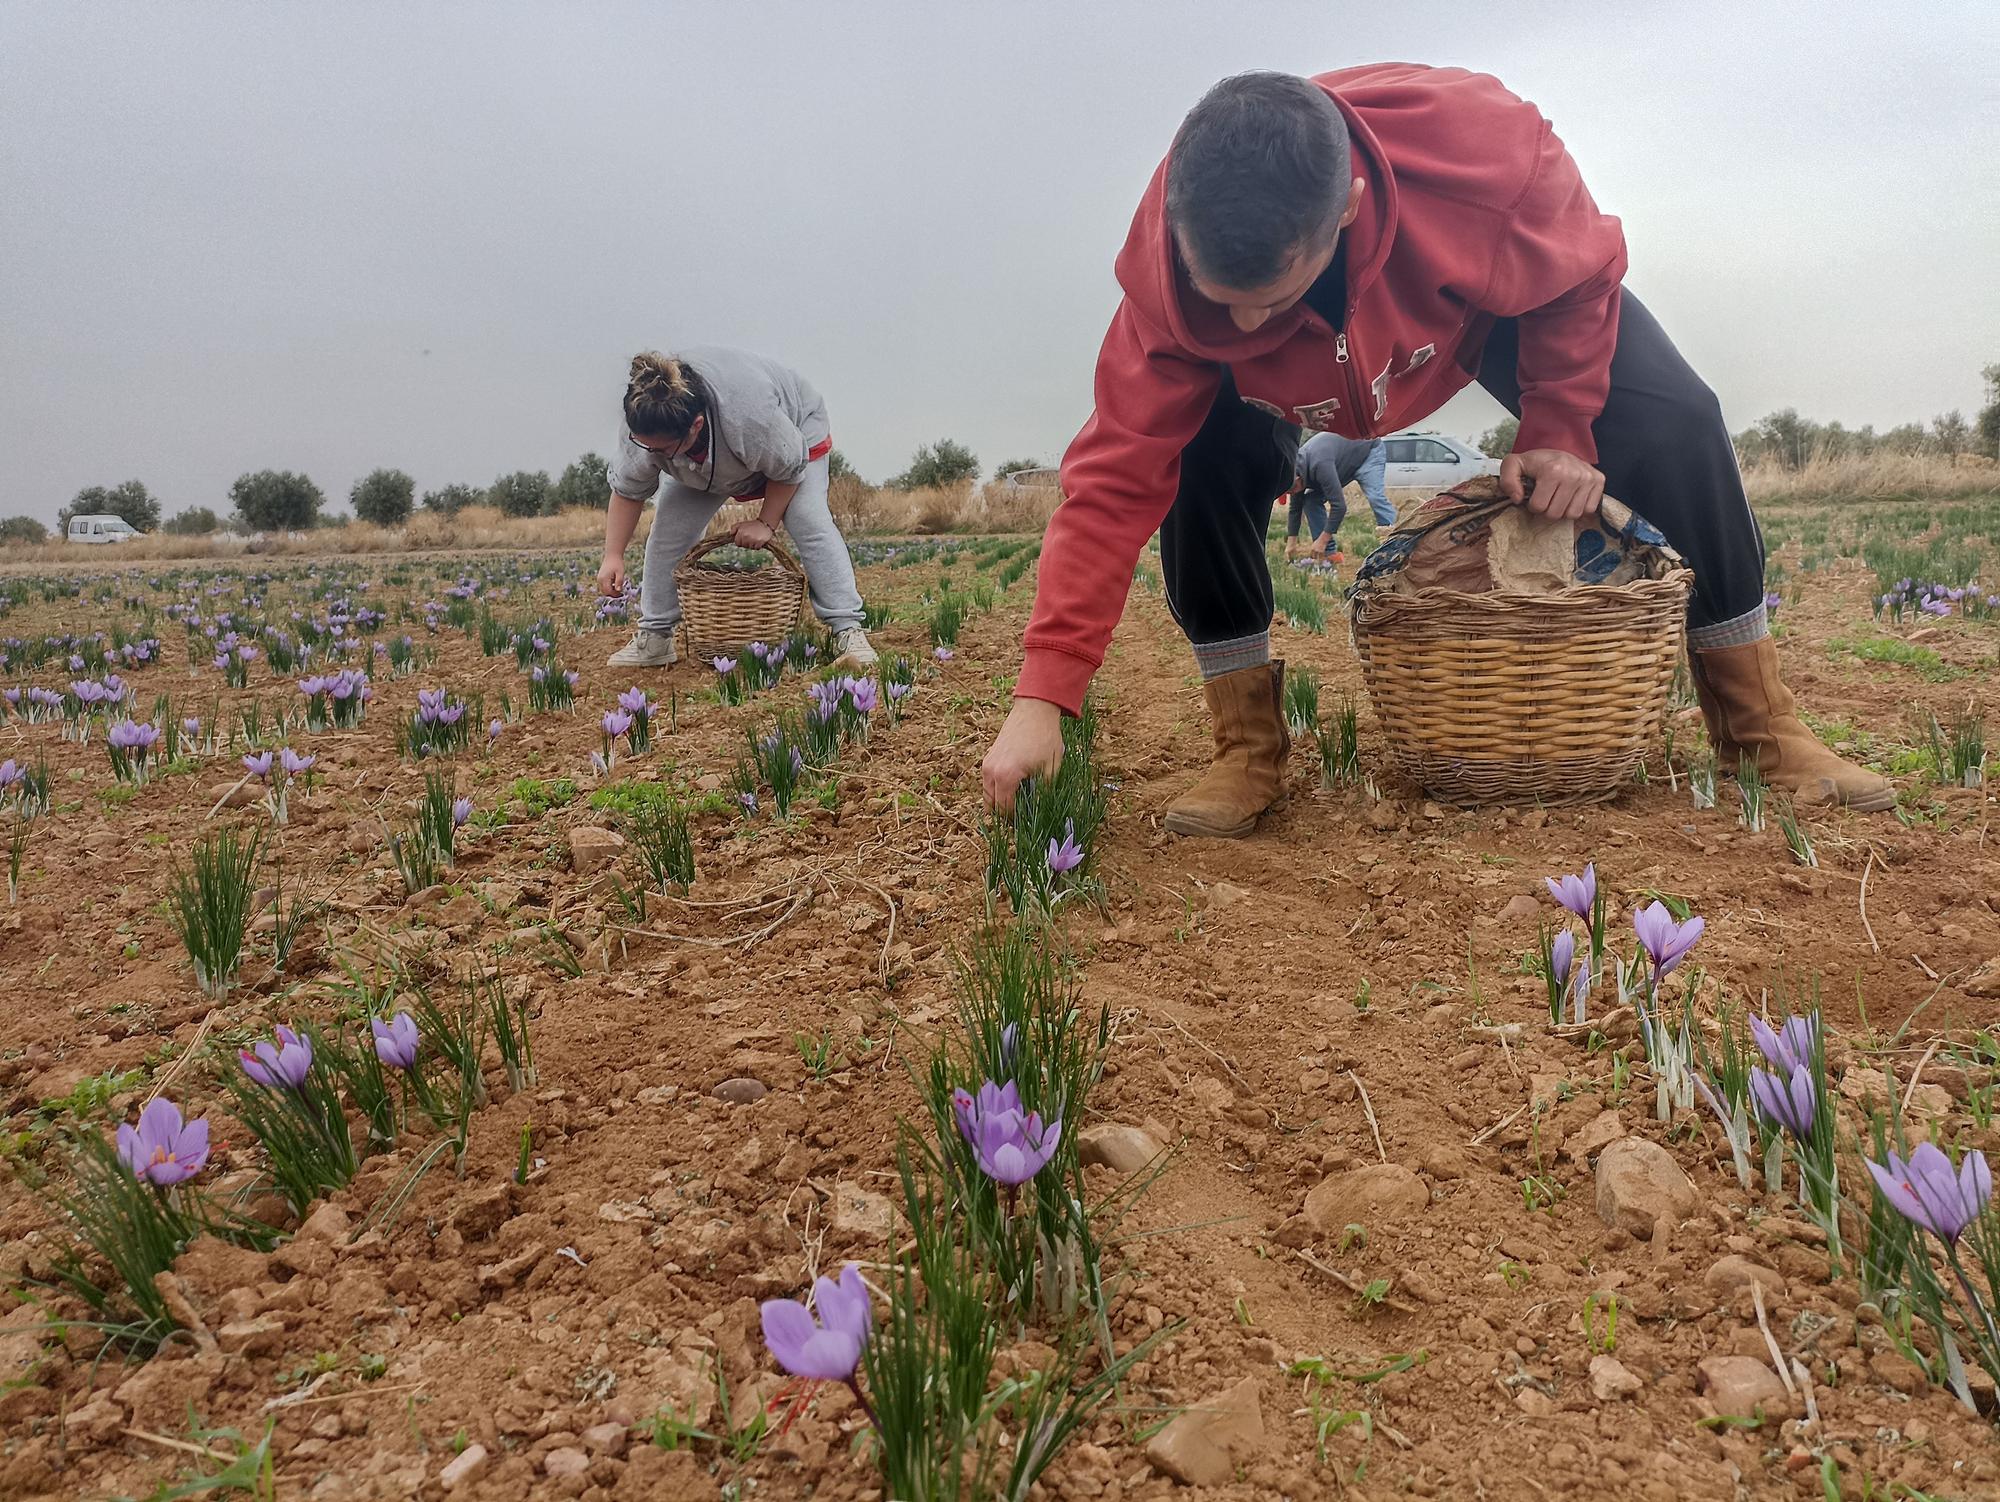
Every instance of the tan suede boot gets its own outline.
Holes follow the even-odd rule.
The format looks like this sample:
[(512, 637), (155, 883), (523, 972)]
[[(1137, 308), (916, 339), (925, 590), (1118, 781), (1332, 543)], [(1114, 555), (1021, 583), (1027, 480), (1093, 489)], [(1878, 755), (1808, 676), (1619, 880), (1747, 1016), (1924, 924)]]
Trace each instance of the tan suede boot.
[(1731, 771), (1748, 758), (1769, 785), (1789, 791), (1802, 804), (1841, 804), (1859, 811), (1886, 811), (1895, 807), (1895, 788), (1886, 778), (1842, 759), (1822, 743), (1798, 717), (1794, 697), (1781, 681), (1775, 643), (1768, 636), (1744, 645), (1689, 653), (1700, 705), (1723, 772)]
[(1282, 711), (1283, 661), (1236, 671), (1207, 681), (1203, 689), (1214, 724), (1214, 754), (1211, 767), (1191, 789), (1168, 806), (1165, 828), (1179, 835), (1235, 838), (1250, 834), (1259, 815), (1279, 801), (1290, 740)]

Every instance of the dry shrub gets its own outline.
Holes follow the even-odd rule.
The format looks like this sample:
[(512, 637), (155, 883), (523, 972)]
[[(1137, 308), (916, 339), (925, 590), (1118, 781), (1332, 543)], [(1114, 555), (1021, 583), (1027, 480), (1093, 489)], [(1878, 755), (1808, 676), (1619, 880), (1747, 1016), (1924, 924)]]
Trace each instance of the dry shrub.
[[(58, 542), (0, 547), (0, 562), (13, 565), (114, 568), (127, 563), (160, 560), (222, 560), (252, 556), (343, 555), (454, 549), (540, 549), (594, 547), (601, 543), (605, 522), (602, 510), (574, 507), (551, 517), (510, 518), (491, 507), (471, 506), (451, 515), (420, 510), (400, 530), (361, 523), (297, 533), (274, 533), (251, 539), (223, 532), (198, 537), (153, 533), (127, 543), (95, 547)], [(651, 507), (642, 514), (634, 540), (642, 545), (651, 527)]]
[(1754, 503), (1801, 499), (1847, 499), (1862, 500), (1903, 497), (1940, 498), (2000, 492), (2000, 465), (1980, 455), (1905, 454), (1893, 453), (1836, 456), (1820, 452), (1796, 469), (1762, 462), (1744, 468), (1745, 487)]

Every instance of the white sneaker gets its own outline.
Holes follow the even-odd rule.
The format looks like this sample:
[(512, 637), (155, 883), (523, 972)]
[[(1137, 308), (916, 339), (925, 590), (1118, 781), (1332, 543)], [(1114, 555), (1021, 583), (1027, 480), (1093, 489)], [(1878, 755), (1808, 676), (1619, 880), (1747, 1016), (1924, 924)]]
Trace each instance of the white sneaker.
[(619, 667), (655, 668), (670, 666), (679, 659), (672, 632), (658, 632), (641, 627), (635, 631), (629, 643), (608, 658), (608, 666)]
[(836, 665), (856, 670), (866, 670), (878, 664), (879, 656), (869, 640), (863, 628), (857, 626), (838, 633), (835, 639), (836, 655)]

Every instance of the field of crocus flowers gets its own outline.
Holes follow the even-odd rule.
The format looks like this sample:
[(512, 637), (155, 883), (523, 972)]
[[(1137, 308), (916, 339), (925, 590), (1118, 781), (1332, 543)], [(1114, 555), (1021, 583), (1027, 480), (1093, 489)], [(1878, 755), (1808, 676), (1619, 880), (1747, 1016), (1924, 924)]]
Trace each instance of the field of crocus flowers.
[(1063, 771), (996, 826), (980, 815), (976, 760), (1002, 715), (1035, 576), (1032, 538), (868, 543), (857, 555), (882, 664), (862, 678), (835, 670), (814, 631), (653, 673), (605, 667), (627, 624), (579, 552), (145, 564), (0, 576), (0, 838), (8, 842), (0, 1044), (0, 1496), (864, 1498), (1978, 1498), (1999, 1495), (2000, 1223), (1988, 1173), (2000, 1034), (2000, 879), (1978, 697), (2000, 663), (1996, 502), (1952, 508), (1893, 503), (1772, 514), (1774, 613), (1792, 680), (1822, 736), (1898, 777), (1896, 818), (1798, 809), (1715, 766), (1686, 697), (1627, 795), (1593, 808), (1452, 810), (1393, 780), (1345, 638), (1336, 579), (1286, 567), (1278, 594), (1295, 738), (1289, 800), (1246, 842), (1176, 841), (1158, 813), (1207, 759), (1201, 694), (1148, 562)]

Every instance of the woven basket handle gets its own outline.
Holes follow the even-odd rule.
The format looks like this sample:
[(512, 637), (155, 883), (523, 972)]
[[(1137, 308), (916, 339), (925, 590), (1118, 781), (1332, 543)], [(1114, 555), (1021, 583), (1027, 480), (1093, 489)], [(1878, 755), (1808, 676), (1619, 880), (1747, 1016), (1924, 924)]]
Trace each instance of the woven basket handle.
[[(732, 534), (724, 533), (697, 543), (683, 558), (680, 567), (691, 567), (708, 554), (726, 546), (734, 545)], [(792, 553), (774, 538), (761, 551), (768, 551), (781, 567), (797, 577), (804, 578), (804, 570)]]

